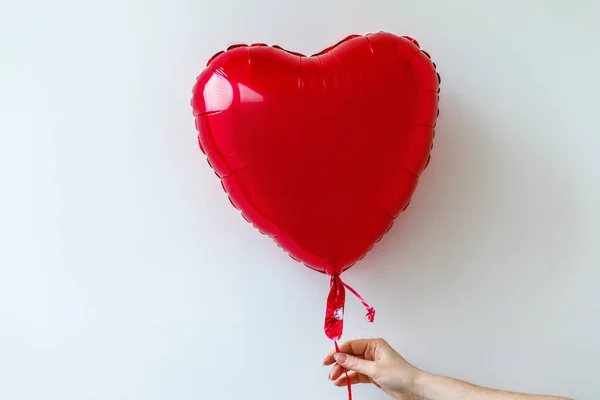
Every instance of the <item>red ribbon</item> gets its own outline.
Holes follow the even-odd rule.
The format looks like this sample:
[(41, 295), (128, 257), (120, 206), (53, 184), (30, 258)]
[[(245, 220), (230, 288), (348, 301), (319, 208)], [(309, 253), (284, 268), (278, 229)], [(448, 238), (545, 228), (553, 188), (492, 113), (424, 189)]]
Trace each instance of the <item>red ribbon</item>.
[[(345, 376), (347, 381), (348, 399), (351, 400), (352, 400), (352, 391), (350, 378), (348, 373), (347, 369), (343, 368)], [(336, 353), (340, 353), (340, 351), (337, 340), (336, 342), (335, 340), (334, 342)]]
[(374, 322), (375, 314), (375, 309), (368, 304), (361, 295), (357, 293), (357, 291), (348, 285), (340, 279), (341, 282), (346, 289), (347, 289), (354, 295), (358, 298), (367, 310), (367, 313), (366, 318), (370, 323)]

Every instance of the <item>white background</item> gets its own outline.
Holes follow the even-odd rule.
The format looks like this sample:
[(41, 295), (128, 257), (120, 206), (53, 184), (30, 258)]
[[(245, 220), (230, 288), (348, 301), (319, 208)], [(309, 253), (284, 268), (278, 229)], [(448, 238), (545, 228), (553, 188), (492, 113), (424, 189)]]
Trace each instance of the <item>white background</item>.
[[(409, 208), (377, 248), (345, 276), (379, 311), (375, 325), (365, 325), (361, 303), (349, 296), (345, 337), (384, 336), (414, 364), (430, 371), (504, 389), (561, 394), (587, 400), (600, 397), (600, 139), (597, 122), (600, 84), (600, 4), (593, 0), (416, 1), (148, 0), (0, 0), (0, 400), (176, 399), (346, 399), (345, 389), (333, 388), (320, 361), (331, 345), (321, 331), (328, 280), (296, 263), (246, 223), (230, 205), (197, 146), (189, 102), (192, 84), (210, 56), (233, 43), (265, 42), (312, 54), (348, 35), (383, 30), (414, 36), (433, 57), (442, 76), (441, 113), (432, 160)], [(384, 399), (374, 387), (357, 387), (355, 399)]]

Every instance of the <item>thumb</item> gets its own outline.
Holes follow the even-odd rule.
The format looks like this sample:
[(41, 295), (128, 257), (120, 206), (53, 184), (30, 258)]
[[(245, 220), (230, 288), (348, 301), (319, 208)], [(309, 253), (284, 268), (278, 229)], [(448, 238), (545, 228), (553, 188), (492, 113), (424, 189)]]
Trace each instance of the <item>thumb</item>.
[(372, 377), (375, 373), (375, 362), (366, 360), (350, 355), (342, 353), (337, 353), (333, 355), (337, 363), (346, 369), (355, 371), (362, 374)]

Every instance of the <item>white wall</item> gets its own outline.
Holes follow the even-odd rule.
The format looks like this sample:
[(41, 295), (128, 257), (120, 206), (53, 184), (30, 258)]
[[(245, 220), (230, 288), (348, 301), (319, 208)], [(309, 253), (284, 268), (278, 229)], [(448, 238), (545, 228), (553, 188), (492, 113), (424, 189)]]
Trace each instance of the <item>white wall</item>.
[[(232, 43), (262, 41), (311, 54), (350, 34), (382, 30), (414, 36), (433, 57), (442, 76), (441, 112), (432, 162), (423, 177), (411, 206), (380, 245), (345, 277), (378, 309), (378, 321), (366, 327), (361, 304), (349, 297), (346, 337), (384, 336), (417, 366), (487, 385), (514, 390), (548, 392), (588, 399), (600, 397), (600, 206), (599, 130), (598, 123), (600, 4), (595, 0), (416, 1), (362, 1), (124, 0), (86, 1), (0, 0), (0, 400), (158, 399), (345, 399), (345, 390), (333, 388), (319, 362), (331, 345), (321, 332), (328, 279), (293, 262), (268, 239), (258, 234), (233, 210), (198, 149), (189, 101), (192, 84), (210, 55)], [(359, 387), (355, 399), (384, 399), (373, 387)]]

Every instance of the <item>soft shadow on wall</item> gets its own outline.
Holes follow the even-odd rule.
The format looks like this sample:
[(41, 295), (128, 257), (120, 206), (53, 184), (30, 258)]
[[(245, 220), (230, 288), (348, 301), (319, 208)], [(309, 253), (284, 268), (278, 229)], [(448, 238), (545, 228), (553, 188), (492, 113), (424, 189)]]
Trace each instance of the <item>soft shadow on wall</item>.
[[(463, 104), (460, 96), (445, 92), (442, 86), (441, 111), (430, 165), (424, 173), (408, 210), (399, 217), (391, 231), (362, 263), (346, 273), (348, 282), (361, 282), (364, 294), (376, 305), (378, 322), (386, 328), (386, 335), (408, 358), (422, 367), (441, 373), (455, 375), (484, 384), (505, 386), (523, 380), (522, 390), (544, 386), (544, 376), (518, 377), (517, 373), (539, 365), (547, 355), (546, 349), (560, 339), (561, 325), (569, 316), (554, 314), (557, 290), (572, 272), (564, 267), (573, 265), (581, 243), (581, 228), (584, 217), (578, 210), (577, 191), (564, 165), (531, 139), (530, 130), (541, 129), (525, 115), (501, 115), (482, 104)], [(482, 367), (492, 361), (502, 363), (515, 374), (491, 379)], [(557, 325), (555, 333), (539, 337), (539, 327)]]

